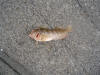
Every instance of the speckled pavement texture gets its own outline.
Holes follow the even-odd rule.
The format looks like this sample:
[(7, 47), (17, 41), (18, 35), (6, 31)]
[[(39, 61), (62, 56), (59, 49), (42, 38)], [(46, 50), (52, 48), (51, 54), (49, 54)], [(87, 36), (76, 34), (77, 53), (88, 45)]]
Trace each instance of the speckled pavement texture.
[[(34, 74), (39, 75), (100, 75), (100, 0), (0, 0), (0, 48), (4, 49), (7, 54), (21, 64), (31, 72), (34, 72)], [(68, 25), (72, 25), (72, 31), (66, 39), (62, 40), (47, 42), (40, 43), (37, 45), (35, 44), (36, 42), (30, 38), (28, 36), (32, 29), (36, 27), (47, 27), (49, 28), (60, 27), (64, 28)], [(10, 72), (10, 68), (4, 75), (14, 75), (14, 73)], [(1, 60), (0, 61), (0, 72), (2, 72), (2, 66), (3, 64)]]

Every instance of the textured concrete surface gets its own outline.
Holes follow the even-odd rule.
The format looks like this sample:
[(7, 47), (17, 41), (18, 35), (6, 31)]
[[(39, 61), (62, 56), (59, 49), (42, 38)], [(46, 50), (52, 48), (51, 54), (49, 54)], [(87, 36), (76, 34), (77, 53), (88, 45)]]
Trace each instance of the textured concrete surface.
[[(35, 72), (36, 75), (100, 75), (100, 1), (98, 0), (0, 0), (0, 47), (5, 50), (7, 54), (23, 65), (29, 70)], [(53, 28), (56, 26), (64, 28), (65, 27), (70, 24), (71, 24), (73, 28), (73, 30), (66, 39), (63, 40), (40, 43), (36, 46), (35, 41), (29, 38), (28, 35), (32, 29), (39, 26), (44, 27)], [(10, 73), (7, 75), (11, 75)], [(1, 60), (0, 63), (2, 63)]]

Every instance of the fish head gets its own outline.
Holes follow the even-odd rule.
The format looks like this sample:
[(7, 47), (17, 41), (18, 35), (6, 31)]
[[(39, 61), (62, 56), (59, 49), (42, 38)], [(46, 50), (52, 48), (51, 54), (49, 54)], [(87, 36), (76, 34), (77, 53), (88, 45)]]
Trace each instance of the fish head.
[(41, 33), (37, 30), (32, 30), (32, 31), (29, 35), (29, 37), (36, 40), (37, 41), (41, 41)]

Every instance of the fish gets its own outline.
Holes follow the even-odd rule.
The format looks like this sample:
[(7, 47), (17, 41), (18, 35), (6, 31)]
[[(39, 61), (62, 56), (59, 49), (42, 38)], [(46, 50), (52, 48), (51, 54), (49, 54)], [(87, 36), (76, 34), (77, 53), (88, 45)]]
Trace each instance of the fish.
[(30, 38), (36, 40), (37, 42), (40, 41), (42, 42), (56, 40), (60, 40), (65, 38), (69, 35), (67, 34), (72, 31), (72, 27), (73, 26), (69, 25), (65, 28), (56, 27), (52, 29), (40, 27), (37, 28), (32, 30), (32, 31), (29, 35)]

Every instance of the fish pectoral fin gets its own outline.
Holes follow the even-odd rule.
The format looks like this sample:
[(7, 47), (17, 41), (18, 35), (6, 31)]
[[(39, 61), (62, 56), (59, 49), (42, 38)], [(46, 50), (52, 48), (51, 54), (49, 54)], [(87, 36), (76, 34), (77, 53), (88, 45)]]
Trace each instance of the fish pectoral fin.
[(45, 40), (49, 37), (46, 35), (40, 35), (42, 36), (41, 39), (43, 41), (47, 41)]

